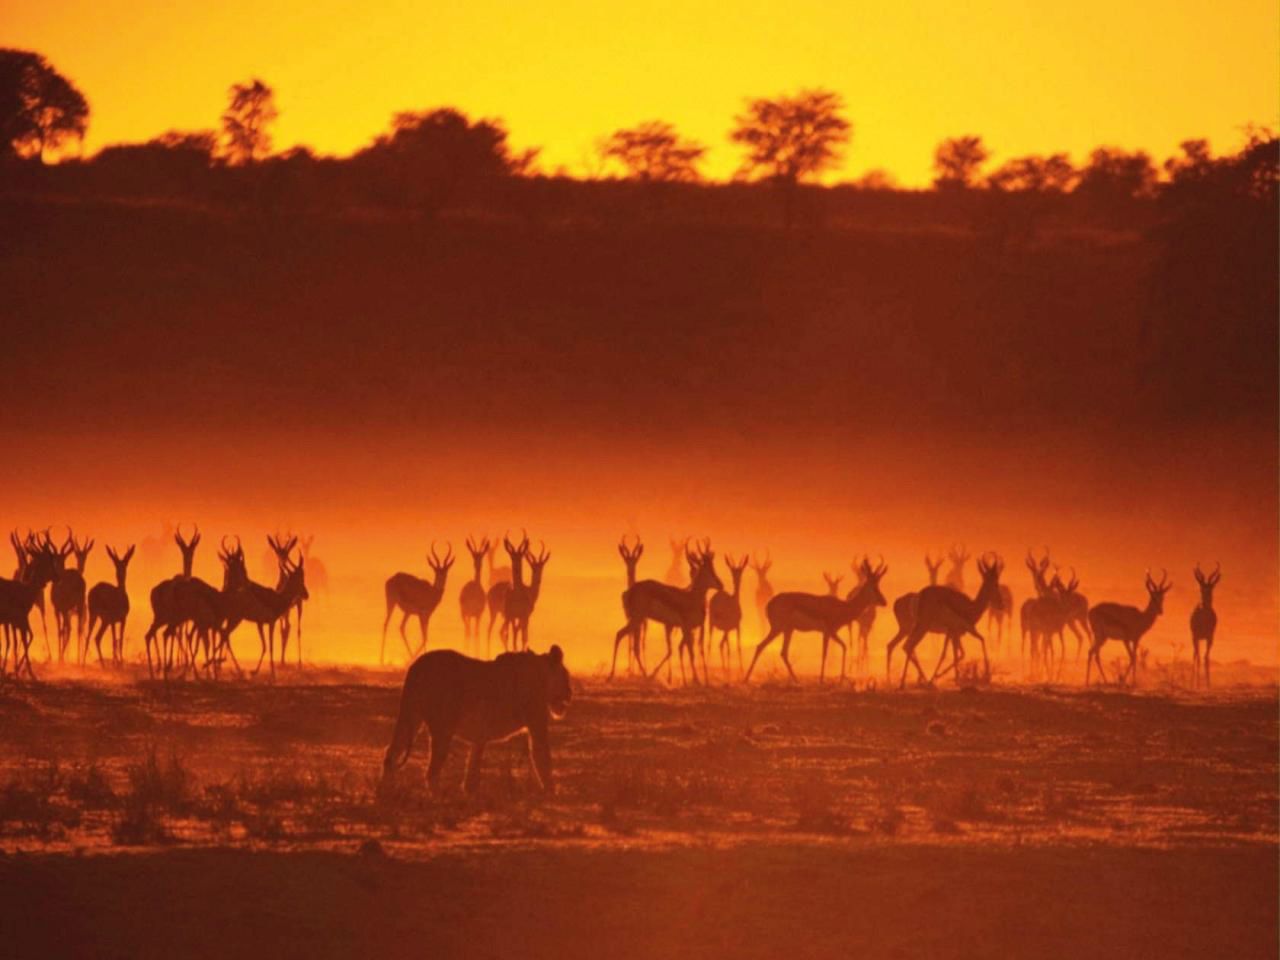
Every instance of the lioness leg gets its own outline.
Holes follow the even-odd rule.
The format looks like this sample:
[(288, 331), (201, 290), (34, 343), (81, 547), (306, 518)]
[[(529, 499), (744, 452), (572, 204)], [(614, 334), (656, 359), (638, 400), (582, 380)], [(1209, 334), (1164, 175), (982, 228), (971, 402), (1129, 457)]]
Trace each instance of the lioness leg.
[(439, 776), (447, 760), (449, 750), (454, 733), (453, 725), (436, 724), (429, 726), (430, 758), (427, 773), (428, 788), (433, 795), (438, 792), (438, 786)]
[(543, 719), (528, 726), (528, 736), (531, 762), (540, 788), (545, 792), (552, 792), (552, 782), (551, 759), (547, 721)]
[(482, 742), (477, 742), (472, 745), (468, 758), (464, 779), (464, 792), (470, 794), (474, 791), (478, 777), (481, 759), (486, 745)]

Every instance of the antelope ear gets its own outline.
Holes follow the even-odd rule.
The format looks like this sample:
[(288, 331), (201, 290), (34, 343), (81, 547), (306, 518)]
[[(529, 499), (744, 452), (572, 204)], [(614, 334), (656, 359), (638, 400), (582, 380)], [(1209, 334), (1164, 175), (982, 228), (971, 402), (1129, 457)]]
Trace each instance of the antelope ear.
[(553, 645), (550, 649), (547, 655), (553, 666), (560, 666), (563, 662), (563, 650), (557, 645)]

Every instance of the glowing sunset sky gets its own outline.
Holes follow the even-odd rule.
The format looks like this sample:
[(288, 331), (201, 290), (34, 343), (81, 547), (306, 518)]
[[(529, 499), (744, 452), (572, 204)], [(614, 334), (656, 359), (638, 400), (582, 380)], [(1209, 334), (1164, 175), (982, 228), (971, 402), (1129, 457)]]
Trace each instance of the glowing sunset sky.
[(506, 120), (516, 146), (542, 146), (543, 168), (585, 172), (597, 138), (620, 126), (660, 117), (711, 147), (706, 170), (713, 178), (732, 174), (738, 158), (724, 136), (744, 98), (824, 85), (844, 95), (855, 130), (853, 147), (837, 179), (884, 167), (908, 184), (927, 183), (933, 146), (945, 136), (979, 132), (1000, 159), (1028, 152), (1069, 151), (1078, 160), (1099, 143), (1147, 149), (1162, 158), (1187, 136), (1208, 136), (1219, 150), (1234, 148), (1246, 121), (1275, 125), (1280, 107), (1280, 15), (1273, 0), (1042, 4), (1003, 0), (958, 4), (945, 0), (857, 5), (818, 0), (724, 3), (714, 0), (649, 0), (623, 5), (577, 0), (542, 5), (494, 0), (431, 4), (406, 0), (177, 3), (154, 0), (7, 0), (0, 44), (39, 50), (84, 90), (94, 110), (87, 147), (216, 125), (229, 83), (258, 75), (276, 88), (281, 111), (275, 146), (311, 145), (322, 152), (348, 153), (385, 128), (393, 111), (447, 105)]

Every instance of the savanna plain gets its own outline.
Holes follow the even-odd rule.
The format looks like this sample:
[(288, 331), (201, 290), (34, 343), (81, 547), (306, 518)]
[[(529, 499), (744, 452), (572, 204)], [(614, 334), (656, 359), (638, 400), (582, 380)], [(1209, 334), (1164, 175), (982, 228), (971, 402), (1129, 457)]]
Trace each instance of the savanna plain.
[(1212, 691), (1191, 690), (1173, 668), (1157, 666), (1137, 690), (1025, 684), (998, 670), (992, 684), (891, 691), (870, 681), (791, 684), (777, 671), (751, 686), (726, 681), (695, 688), (577, 673), (568, 715), (552, 727), (555, 793), (537, 791), (522, 737), (489, 749), (476, 792), (461, 793), (465, 749), (455, 743), (439, 797), (424, 782), (425, 735), (399, 777), (381, 784), (381, 763), (398, 707), (401, 670), (324, 667), (285, 670), (276, 682), (163, 684), (130, 667), (118, 674), (50, 670), (48, 683), (0, 687), (0, 912), (8, 956), (656, 956), (776, 956), (802, 943), (801, 956), (936, 957), (1066, 956), (1275, 957), (1277, 920), (1277, 691), (1271, 672), (1230, 662), (1220, 667)]

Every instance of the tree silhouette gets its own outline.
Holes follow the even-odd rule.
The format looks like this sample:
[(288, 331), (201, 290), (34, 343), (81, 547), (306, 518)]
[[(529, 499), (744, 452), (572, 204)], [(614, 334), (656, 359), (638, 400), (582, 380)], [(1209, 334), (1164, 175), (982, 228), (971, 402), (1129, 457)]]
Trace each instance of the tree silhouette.
[(1057, 153), (1046, 157), (1030, 155), (1009, 160), (986, 178), (988, 185), (997, 190), (1013, 192), (1048, 193), (1063, 193), (1069, 191), (1076, 179), (1077, 173), (1066, 153)]
[(1100, 147), (1091, 152), (1088, 164), (1082, 171), (1075, 192), (1103, 205), (1153, 195), (1157, 180), (1157, 171), (1149, 155), (1143, 151), (1128, 153), (1120, 149), (1111, 147)]
[(115, 144), (106, 146), (93, 157), (89, 165), (109, 189), (126, 193), (147, 194), (188, 195), (199, 192), (209, 169), (213, 166), (218, 139), (214, 130), (198, 131), (170, 131), (144, 143)]
[(390, 134), (381, 135), (369, 146), (356, 155), (356, 161), (366, 168), (376, 189), (392, 189), (395, 199), (416, 207), (425, 214), (433, 215), (461, 194), (485, 182), (506, 176), (524, 174), (529, 170), (537, 154), (536, 149), (514, 154), (507, 143), (508, 133), (499, 120), (483, 119), (472, 122), (462, 113), (450, 107), (421, 112), (404, 112), (394, 115)]
[(979, 136), (968, 135), (943, 140), (935, 150), (933, 165), (936, 173), (933, 183), (936, 189), (945, 190), (970, 189), (975, 185), (979, 171), (990, 155)]
[(642, 123), (633, 128), (617, 130), (601, 143), (599, 150), (602, 158), (615, 160), (622, 165), (630, 179), (646, 182), (689, 182), (699, 179), (697, 167), (706, 152), (706, 147), (696, 141), (681, 139), (673, 125), (657, 120)]
[(273, 90), (260, 79), (254, 78), (248, 83), (232, 85), (228, 91), (228, 106), (221, 118), (227, 145), (227, 157), (234, 164), (250, 164), (269, 153), (271, 148), (271, 137), (267, 129), (278, 117)]
[(840, 160), (851, 135), (852, 125), (841, 115), (844, 105), (839, 95), (831, 91), (807, 90), (790, 97), (748, 100), (747, 111), (737, 117), (729, 140), (744, 147), (747, 152), (738, 173), (744, 177), (761, 176), (792, 186), (835, 166)]
[(52, 67), (42, 55), (33, 52), (0, 48), (0, 157), (33, 156), (42, 162), (47, 150), (57, 150), (70, 138), (82, 141), (87, 128), (90, 110), (84, 95), (68, 80)]

